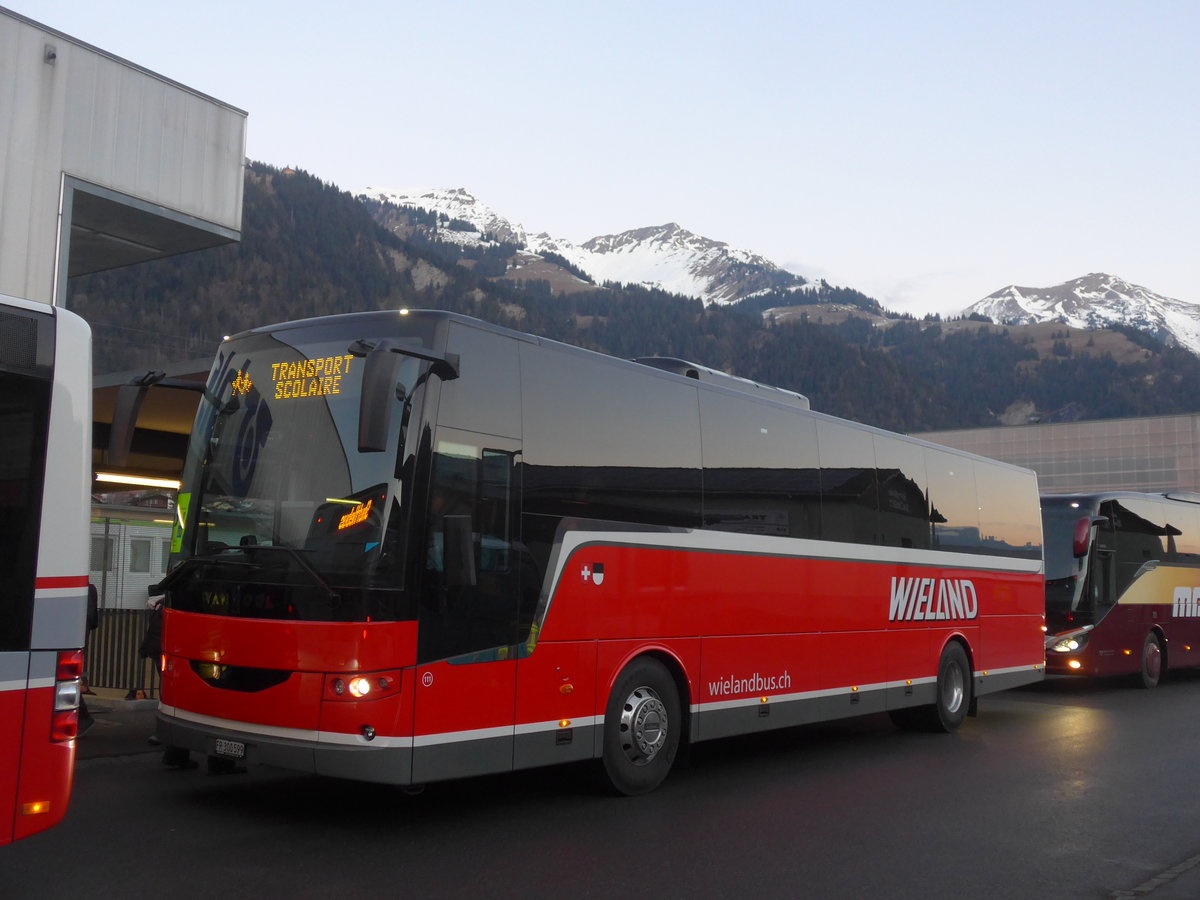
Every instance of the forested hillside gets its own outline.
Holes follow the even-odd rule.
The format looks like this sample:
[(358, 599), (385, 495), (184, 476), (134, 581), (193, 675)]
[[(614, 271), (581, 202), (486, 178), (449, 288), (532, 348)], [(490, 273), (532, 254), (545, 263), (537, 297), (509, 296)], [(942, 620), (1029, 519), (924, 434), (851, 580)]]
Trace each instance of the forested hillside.
[(644, 289), (607, 286), (554, 295), (546, 283), (499, 280), (494, 266), (456, 258), (452, 248), (407, 242), (374, 222), (369, 210), (347, 193), (308, 174), (256, 164), (247, 168), (242, 242), (238, 244), (134, 268), (89, 276), (72, 282), (68, 305), (93, 324), (97, 372), (150, 368), (172, 361), (210, 357), (221, 336), (254, 326), (303, 317), (400, 306), (450, 309), (619, 356), (664, 355), (679, 357), (808, 394), (815, 409), (898, 430), (912, 431), (997, 424), (1005, 411), (1019, 406), (1044, 421), (1197, 411), (1200, 358), (1135, 335), (1117, 336), (1136, 351), (1119, 359), (1092, 339), (1056, 340), (1052, 352), (1040, 354), (1027, 335), (997, 326), (954, 328), (948, 323), (880, 316), (877, 303), (853, 290), (831, 289), (807, 300), (850, 311), (837, 316), (763, 317), (763, 309), (795, 299), (769, 296), (729, 307), (705, 307), (698, 301)]

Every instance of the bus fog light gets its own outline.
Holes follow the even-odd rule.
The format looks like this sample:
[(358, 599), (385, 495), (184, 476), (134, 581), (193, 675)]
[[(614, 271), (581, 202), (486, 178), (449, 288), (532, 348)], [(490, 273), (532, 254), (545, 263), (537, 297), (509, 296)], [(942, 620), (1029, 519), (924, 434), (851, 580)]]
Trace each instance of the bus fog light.
[(375, 729), (369, 725), (363, 725), (361, 731), (363, 737), (368, 741), (372, 741), (376, 735)]
[(1083, 665), (1077, 660), (1070, 660), (1068, 663), (1068, 667), (1074, 670), (1080, 669)]
[(371, 682), (366, 677), (356, 677), (350, 680), (348, 687), (350, 693), (355, 697), (361, 698), (367, 696), (371, 691)]

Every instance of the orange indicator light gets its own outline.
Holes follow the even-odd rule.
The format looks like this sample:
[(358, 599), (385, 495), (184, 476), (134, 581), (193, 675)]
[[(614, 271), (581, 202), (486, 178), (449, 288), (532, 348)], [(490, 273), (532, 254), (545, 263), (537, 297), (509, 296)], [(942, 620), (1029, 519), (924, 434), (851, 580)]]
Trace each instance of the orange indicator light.
[(852, 686), (851, 689), (852, 692), (858, 692), (859, 688), (856, 686)]
[(1124, 649), (1123, 652), (1124, 655), (1128, 656), (1132, 655), (1132, 651), (1129, 649)]
[(571, 724), (571, 720), (567, 719), (562, 719), (559, 723), (559, 728), (568, 728)]
[(566, 683), (561, 685), (559, 689), (561, 694), (568, 695), (573, 692), (573, 685), (569, 683)]
[(760, 698), (760, 703), (765, 703), (769, 702), (768, 697), (764, 696)]
[(44, 800), (28, 802), (21, 805), (21, 815), (32, 815), (45, 814), (49, 812), (51, 807), (50, 801)]

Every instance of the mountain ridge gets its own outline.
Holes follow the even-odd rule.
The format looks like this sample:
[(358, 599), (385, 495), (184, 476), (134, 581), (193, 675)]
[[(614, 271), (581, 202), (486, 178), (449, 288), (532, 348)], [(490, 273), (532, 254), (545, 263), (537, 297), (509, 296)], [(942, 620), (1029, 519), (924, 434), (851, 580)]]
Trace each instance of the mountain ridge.
[[(534, 234), (500, 214), (464, 188), (405, 190), (369, 187), (351, 194), (378, 204), (376, 220), (406, 238), (419, 231), (429, 240), (490, 253), (492, 277), (518, 282), (547, 281), (552, 292), (564, 294), (605, 285), (634, 285), (701, 300), (707, 306), (762, 300), (761, 309), (798, 307), (855, 294), (854, 305), (889, 319), (902, 319), (902, 315), (887, 312), (878, 301), (850, 288), (834, 288), (822, 279), (811, 280), (785, 269), (760, 255), (693, 232), (674, 221), (591, 237), (579, 244), (543, 231)], [(1200, 356), (1200, 305), (1167, 297), (1109, 274), (1091, 273), (1058, 285), (1038, 288), (1009, 285), (965, 307), (963, 318), (985, 318), (1008, 325), (1055, 322), (1081, 329), (1134, 328), (1169, 346), (1180, 346)], [(405, 220), (405, 209), (422, 215)]]
[(1178, 345), (1200, 355), (1200, 306), (1156, 293), (1144, 287), (1106, 273), (1090, 273), (1060, 284), (1039, 288), (1008, 285), (967, 307), (964, 315), (983, 315), (998, 323), (1011, 325), (1056, 322), (1082, 329), (1129, 327), (1148, 333), (1169, 346)]
[[(351, 193), (358, 197), (402, 208), (415, 208), (447, 217), (445, 225), (424, 226), (436, 231), (436, 238), (461, 245), (473, 242), (479, 246), (511, 241), (529, 257), (546, 259), (548, 254), (562, 259), (597, 283), (633, 284), (700, 299), (707, 305), (733, 303), (768, 291), (819, 292), (825, 282), (812, 282), (779, 266), (764, 257), (694, 233), (675, 222), (635, 228), (612, 234), (598, 235), (578, 244), (545, 232), (530, 235), (522, 225), (510, 221), (463, 188), (403, 190), (369, 187)], [(397, 227), (385, 214), (380, 221), (388, 227)], [(520, 265), (528, 265), (533, 261), (525, 257)]]

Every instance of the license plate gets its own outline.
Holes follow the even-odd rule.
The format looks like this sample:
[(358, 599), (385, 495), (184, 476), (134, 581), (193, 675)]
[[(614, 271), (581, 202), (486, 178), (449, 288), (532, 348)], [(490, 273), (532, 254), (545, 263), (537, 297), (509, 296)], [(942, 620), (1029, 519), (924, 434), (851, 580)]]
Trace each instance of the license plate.
[(214, 750), (216, 755), (240, 759), (245, 757), (245, 743), (223, 739), (216, 739)]

